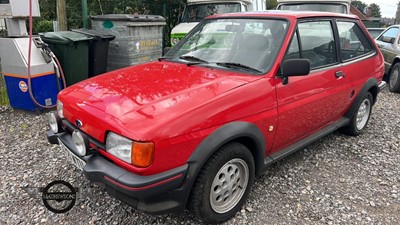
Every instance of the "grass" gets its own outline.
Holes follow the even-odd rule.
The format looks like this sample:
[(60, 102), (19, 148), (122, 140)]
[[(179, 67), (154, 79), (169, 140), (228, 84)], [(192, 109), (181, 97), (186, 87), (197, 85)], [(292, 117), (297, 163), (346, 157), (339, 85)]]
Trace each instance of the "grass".
[(9, 106), (9, 99), (8, 97), (5, 83), (4, 78), (2, 74), (1, 67), (0, 68), (0, 106)]
[(6, 89), (5, 87), (0, 87), (0, 106), (9, 106), (9, 101)]

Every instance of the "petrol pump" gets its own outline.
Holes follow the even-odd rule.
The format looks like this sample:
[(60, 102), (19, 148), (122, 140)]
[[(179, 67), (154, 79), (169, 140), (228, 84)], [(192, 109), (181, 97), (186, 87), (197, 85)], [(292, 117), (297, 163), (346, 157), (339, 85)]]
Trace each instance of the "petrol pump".
[(30, 25), (30, 32), (32, 25), (32, 17), (39, 17), (40, 15), (38, 0), (0, 0), (0, 18), (4, 18), (6, 22), (8, 37), (0, 38), (0, 62), (11, 106), (16, 108), (33, 111), (52, 107), (56, 104), (58, 92), (65, 86), (60, 77), (62, 73), (61, 68), (57, 64), (57, 60), (46, 44), (41, 41), (40, 37), (32, 36), (32, 33), (27, 31), (26, 20), (29, 17)]

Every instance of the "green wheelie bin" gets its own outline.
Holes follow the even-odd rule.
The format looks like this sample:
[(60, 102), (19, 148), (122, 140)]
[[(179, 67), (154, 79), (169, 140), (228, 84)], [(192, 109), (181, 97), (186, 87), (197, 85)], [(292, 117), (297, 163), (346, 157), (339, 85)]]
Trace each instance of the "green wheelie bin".
[(89, 77), (89, 44), (92, 38), (86, 35), (75, 32), (69, 31), (61, 31), (57, 32), (53, 32), (41, 33), (40, 36), (43, 41), (48, 44), (50, 48), (59, 60), (65, 76), (67, 86), (71, 85), (86, 79)]

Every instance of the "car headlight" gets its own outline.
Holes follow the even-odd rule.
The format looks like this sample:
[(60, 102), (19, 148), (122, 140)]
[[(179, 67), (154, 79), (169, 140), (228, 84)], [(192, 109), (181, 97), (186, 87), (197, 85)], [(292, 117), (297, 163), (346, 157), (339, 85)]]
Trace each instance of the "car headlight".
[(48, 123), (50, 128), (54, 133), (58, 133), (59, 129), (59, 128), (58, 124), (59, 125), (57, 117), (55, 113), (54, 112), (50, 112), (48, 115)]
[(175, 37), (173, 38), (172, 39), (172, 44), (175, 45), (180, 41), (180, 39)]
[(112, 132), (109, 132), (106, 139), (106, 151), (116, 157), (128, 163), (138, 167), (147, 167), (151, 165), (153, 161), (154, 155), (154, 144), (150, 142), (135, 142), (129, 139), (116, 134)]
[(57, 100), (57, 113), (60, 118), (64, 118), (63, 111), (63, 103), (59, 100)]

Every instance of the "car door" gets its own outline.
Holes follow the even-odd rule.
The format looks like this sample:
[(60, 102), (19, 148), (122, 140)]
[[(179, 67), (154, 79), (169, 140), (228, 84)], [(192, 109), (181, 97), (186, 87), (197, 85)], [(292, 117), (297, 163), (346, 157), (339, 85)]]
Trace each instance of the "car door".
[(342, 66), (341, 70), (348, 80), (351, 88), (351, 94), (347, 97), (352, 101), (363, 86), (371, 76), (376, 76), (376, 74), (382, 74), (382, 65), (377, 63), (376, 57), (375, 57), (377, 49), (373, 45), (373, 41), (366, 34), (358, 23), (359, 21), (338, 19), (336, 22), (340, 41), (339, 48), (339, 56)]
[(283, 60), (295, 58), (305, 58), (309, 59), (311, 66), (310, 75), (289, 77), (288, 85), (282, 84), (281, 78), (277, 77), (277, 86), (276, 86), (278, 106), (279, 119), (273, 146), (272, 153), (289, 145), (311, 134), (334, 121), (339, 119), (349, 101), (349, 89), (347, 77), (342, 74), (342, 66), (338, 63), (337, 46), (337, 42), (335, 38), (333, 25), (334, 21), (329, 19), (316, 19), (312, 20), (300, 21), (297, 26), (297, 30), (292, 39), (290, 45)]
[(393, 26), (384, 31), (376, 40), (376, 42), (379, 48), (380, 49), (385, 60), (385, 72), (389, 72), (388, 71), (394, 59), (397, 55), (400, 55), (400, 41), (399, 36), (400, 28), (397, 26)]

